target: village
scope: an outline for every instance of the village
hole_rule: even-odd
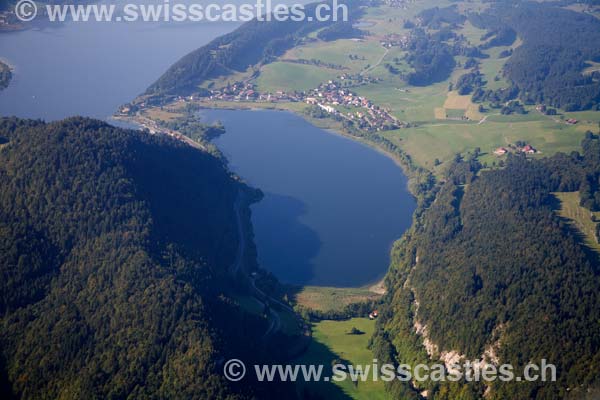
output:
[[[278,91],[274,93],[259,93],[252,83],[237,82],[222,89],[211,90],[208,99],[212,101],[251,102],[302,102],[316,107],[324,113],[350,121],[358,128],[369,132],[391,130],[406,127],[405,123],[392,116],[389,110],[375,105],[370,100],[351,91],[350,87],[366,82],[370,82],[369,78],[357,77],[346,74],[338,77],[339,81],[330,80],[326,83],[320,84],[317,88],[304,92],[290,92]]]

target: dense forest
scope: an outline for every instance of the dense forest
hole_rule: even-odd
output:
[[[600,104],[600,80],[592,75],[582,75],[588,61],[600,61],[600,20],[592,16],[558,7],[560,3],[498,1],[485,13],[468,15],[472,23],[495,34],[494,40],[506,45],[514,36],[515,31],[524,43],[515,48],[504,68],[505,75],[519,91],[522,99],[534,103],[541,103],[571,111],[587,109],[597,109]]]
[[[327,41],[332,41],[340,39],[360,38],[364,36],[364,32],[359,29],[354,27],[352,22],[338,22],[327,27],[323,29],[318,32],[317,36],[320,40]]]
[[[600,165],[600,139],[588,132],[581,154],[559,154],[550,158],[531,160],[522,155],[509,157],[504,169],[482,171],[475,157],[455,160],[431,207],[424,211],[417,225],[394,247],[392,268],[387,279],[389,289],[374,342],[375,355],[381,360],[412,364],[429,360],[421,337],[415,334],[415,321],[426,325],[429,338],[442,350],[456,350],[471,360],[477,360],[493,345],[501,363],[512,363],[518,372],[525,364],[546,359],[557,366],[558,382],[493,382],[486,399],[530,399],[581,398],[587,389],[599,385],[600,355],[600,256],[582,244],[579,234],[557,215],[557,201],[552,192],[585,190],[592,199],[596,198]],[[458,382],[423,387],[430,390],[429,399],[474,399],[483,397],[485,386]],[[389,386],[393,394],[410,398],[420,398],[415,388],[395,382]]]
[[[424,10],[416,16],[415,22],[405,20],[405,27],[410,28],[409,41],[406,47],[407,52],[406,61],[415,70],[404,77],[410,85],[425,86],[448,79],[456,66],[455,56],[465,56],[471,59],[490,57],[476,47],[469,45],[464,36],[456,34],[455,29],[466,20],[465,16],[460,14],[456,5],[443,8],[436,7]]]
[[[407,76],[407,80],[411,85],[420,86],[426,86],[447,79],[456,65],[452,50],[449,45],[421,29],[417,28],[412,31],[411,36],[411,41],[408,47],[409,52],[407,57],[407,61],[414,71]]]
[[[215,39],[208,44],[196,50],[185,56],[168,69],[155,83],[148,88],[147,94],[179,94],[192,92],[197,90],[198,85],[210,78],[235,72],[246,71],[250,66],[262,63],[267,63],[293,46],[304,36],[308,33],[332,25],[336,27],[329,33],[334,35],[342,32],[347,35],[348,26],[341,23],[335,24],[330,21],[319,22],[315,16],[316,3],[305,6],[307,21],[279,21],[273,20],[268,22],[253,20],[244,24],[234,31]],[[348,4],[350,22],[360,14],[359,2],[352,2]]]
[[[169,137],[118,129],[99,121],[78,118],[52,123],[11,118],[0,120],[0,267],[2,276],[0,294],[0,387],[4,398],[200,398],[287,397],[287,386],[269,385],[268,390],[257,385],[230,386],[221,375],[220,363],[233,355],[250,360],[263,360],[268,356],[261,339],[267,324],[263,319],[244,313],[228,298],[227,289],[234,286],[228,274],[239,242],[235,206],[239,191],[253,195],[252,191],[232,177],[219,159]]]

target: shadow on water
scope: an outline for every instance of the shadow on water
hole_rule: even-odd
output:
[[[265,197],[252,207],[254,231],[257,244],[259,261],[262,267],[271,271],[283,281],[302,285],[307,283],[314,277],[315,271],[314,257],[318,254],[322,244],[317,233],[299,220],[306,212],[306,204],[295,198],[271,193],[265,193]]]

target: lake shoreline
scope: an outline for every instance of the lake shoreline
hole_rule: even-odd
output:
[[[267,110],[271,111],[288,112],[301,118],[309,123],[313,126],[334,135],[346,138],[369,147],[390,159],[400,168],[407,179],[407,187],[412,178],[409,169],[405,166],[397,155],[379,146],[371,141],[359,138],[346,132],[342,129],[338,127],[326,126],[322,126],[316,123],[320,119],[312,118],[304,113],[285,107],[278,107],[275,105],[270,105],[263,107],[252,106],[244,104],[235,106],[231,105],[225,105],[222,103],[214,103],[210,105],[201,102],[197,105],[202,109],[210,110],[253,111],[262,111]],[[335,125],[336,121],[329,118],[322,118]],[[416,199],[416,195],[409,188],[408,192]]]
[[[408,189],[408,177],[391,154],[381,151],[375,146],[350,135],[341,133],[330,126],[324,127],[307,120],[300,112],[279,107],[249,107],[248,105],[230,104],[215,107],[211,104],[194,103],[200,110],[203,123],[221,121],[226,127],[227,133],[218,139],[227,141],[222,143],[214,143],[222,152],[225,157],[236,166],[232,171],[250,185],[273,194],[265,207],[279,206],[276,199],[289,196],[294,198],[305,190],[294,186],[294,177],[300,172],[288,169],[297,167],[299,160],[284,163],[281,169],[291,172],[289,184],[273,186],[273,182],[279,182],[279,178],[272,179],[270,174],[266,176],[253,167],[249,167],[252,163],[247,154],[253,153],[248,137],[242,134],[245,129],[255,133],[259,136],[251,136],[261,150],[261,156],[266,157],[266,162],[272,158],[271,153],[284,142],[293,143],[289,140],[303,140],[294,151],[298,155],[291,158],[302,157],[306,149],[307,143],[318,146],[320,155],[313,159],[313,174],[315,168],[319,169],[323,159],[337,159],[335,148],[340,148],[343,154],[347,154],[348,145],[356,153],[353,158],[346,160],[342,157],[335,173],[327,178],[322,177],[312,184],[314,190],[332,185],[323,183],[323,179],[336,179],[342,169],[347,175],[346,181],[338,190],[347,191],[351,198],[344,207],[356,209],[361,204],[373,204],[364,210],[371,209],[375,219],[365,224],[366,214],[356,220],[356,226],[349,220],[338,221],[342,224],[337,225],[335,217],[324,225],[313,220],[307,226],[320,235],[328,230],[332,235],[331,226],[345,226],[344,232],[351,232],[350,226],[355,226],[362,234],[349,234],[348,240],[360,240],[364,247],[354,246],[356,258],[341,247],[329,247],[328,241],[319,256],[311,261],[316,269],[316,274],[305,281],[303,269],[292,268],[286,272],[274,262],[273,244],[268,244],[265,248],[267,252],[261,262],[262,267],[275,273],[283,284],[310,286],[335,287],[368,290],[380,296],[384,291],[383,283],[391,264],[391,253],[394,245],[412,225],[415,199]],[[269,229],[277,229],[277,223],[273,226],[270,218],[265,219],[265,209],[256,214],[262,222],[254,224],[258,237]],[[310,210],[328,210],[323,207],[337,207],[329,201],[307,200],[301,195],[297,199],[306,201]],[[320,269],[321,260],[325,260],[339,252],[345,253],[336,263],[337,267]],[[240,114],[228,114],[237,111],[283,111],[285,112],[262,116],[258,113]],[[364,180],[373,181],[369,176],[373,173],[388,178],[364,185]],[[349,186],[347,179],[351,179],[357,185],[364,189],[361,195]],[[323,131],[328,134],[324,136],[326,147],[319,141],[311,144],[315,136],[322,135]],[[273,122],[271,127],[265,131],[259,126],[270,117]],[[356,270],[356,274],[343,273],[344,267]],[[289,130],[281,125],[289,126],[294,133],[281,135]],[[342,240],[348,234],[341,234],[335,241]],[[366,193],[379,193],[379,196],[372,197]],[[168,111],[174,113],[179,112],[179,107]],[[357,156],[365,162],[356,164]],[[347,257],[356,260],[348,263]],[[293,123],[294,118],[301,124]],[[388,184],[397,180],[398,184]],[[308,222],[312,218],[308,213]],[[300,260],[298,267],[304,262]],[[202,115],[203,109],[207,115]]]
[[[313,118],[302,112],[277,104],[271,103],[257,106],[253,104],[210,103],[206,102],[194,102],[200,109],[208,111],[212,110],[243,111],[275,111],[287,113],[301,118],[312,126],[337,137],[343,138],[367,147],[373,150],[391,160],[400,171],[406,180],[405,188],[407,192],[413,200],[417,200],[416,196],[410,189],[410,181],[412,177],[410,169],[402,163],[401,159],[395,154],[383,148],[377,144],[367,139],[360,138],[344,131],[338,122],[329,118],[321,120]],[[394,244],[403,237],[406,232],[410,231],[414,223],[414,210],[411,214],[412,221],[405,231],[390,244],[388,254],[389,259],[387,267],[382,276],[378,278],[359,285],[341,285],[337,288],[344,289],[362,289],[378,295],[383,295],[387,290],[385,286],[385,279],[389,271],[391,264],[391,254]],[[112,117],[118,120],[134,121],[136,124],[140,124],[135,117],[125,117],[116,115]],[[329,287],[332,285],[322,285],[308,284],[304,286],[314,286]],[[320,125],[319,122],[326,122]]]

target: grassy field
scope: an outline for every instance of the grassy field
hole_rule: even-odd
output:
[[[481,61],[480,70],[484,76],[487,83],[485,87],[487,89],[495,90],[508,87],[509,83],[504,78],[502,74],[502,69],[508,58],[499,58],[499,54],[503,51],[511,48],[511,46],[504,46],[502,47],[495,47],[484,52],[485,53],[490,55],[490,58],[479,60]]]
[[[165,110],[161,110],[160,108],[156,107],[155,108],[151,108],[145,111],[145,115],[149,118],[153,120],[159,120],[167,122],[184,116],[184,113],[176,113]]]
[[[464,35],[469,42],[474,46],[478,46],[483,43],[480,38],[487,32],[474,26],[468,21],[466,21],[463,25],[463,27],[456,32],[463,35]]]
[[[449,160],[457,153],[464,153],[479,146],[485,154],[480,159],[490,165],[498,159],[490,153],[496,148],[522,139],[540,150],[540,156],[551,155],[559,151],[566,152],[577,150],[586,130],[596,131],[600,117],[600,112],[566,113],[565,118],[577,118],[581,122],[575,126],[567,125],[559,119],[550,118],[533,111],[526,115],[502,116],[496,109],[486,113],[479,112],[479,105],[472,102],[470,96],[461,96],[448,89],[450,82],[455,83],[466,70],[459,66],[447,80],[425,87],[409,87],[399,76],[389,73],[383,64],[390,63],[402,71],[410,70],[403,58],[404,52],[396,47],[387,51],[379,45],[379,41],[388,33],[405,34],[409,31],[403,28],[404,20],[414,18],[420,11],[435,6],[442,7],[450,5],[450,1],[423,0],[419,2],[407,4],[405,9],[391,8],[385,6],[367,9],[362,20],[373,24],[365,29],[371,34],[363,41],[340,40],[332,42],[311,41],[286,53],[284,58],[299,59],[316,59],[326,62],[345,65],[353,71],[362,68],[371,76],[383,79],[379,82],[357,87],[354,91],[379,105],[390,109],[392,114],[399,119],[414,124],[413,128],[391,131],[383,134],[412,156],[415,161],[422,166],[433,169],[434,159]],[[259,86],[270,90],[285,87],[296,89],[305,89],[341,74],[337,71],[315,66],[291,66],[274,63],[263,68],[262,75],[258,80]],[[481,60],[480,68],[487,80],[486,88],[495,89],[508,86],[501,72],[506,60],[498,57],[502,51],[518,47],[521,42],[519,38],[510,46],[495,47],[486,51],[491,57]],[[474,45],[481,44],[481,36],[486,32],[467,22],[456,32],[463,35]],[[478,11],[488,6],[480,3],[458,2],[459,9]],[[365,61],[349,61],[349,53],[365,56]],[[464,64],[466,57],[457,57],[457,61]],[[459,121],[464,115],[472,121]],[[380,59],[380,65],[372,64]],[[394,60],[400,60],[398,66]]]
[[[371,45],[347,39],[330,42],[318,41],[299,46],[287,52],[282,58],[292,60],[302,59],[307,60],[318,60],[324,63],[342,65],[348,69],[338,73],[340,74],[344,72],[355,73],[362,71],[367,65],[376,63],[379,58],[384,54],[384,49],[376,43]],[[350,55],[358,56],[358,59],[350,59]]]
[[[343,71],[311,65],[298,64],[286,62],[274,62],[263,67],[260,75],[256,80],[257,89],[261,92],[275,92],[280,90],[289,92],[294,90],[301,91],[315,88],[321,83],[335,78],[343,73]]]
[[[368,348],[368,342],[374,331],[375,322],[365,318],[355,318],[347,321],[322,321],[313,325],[313,341],[304,355],[294,362],[298,364],[317,364],[324,365],[328,371],[334,360],[344,360],[346,364],[355,365],[373,365],[373,354]],[[349,380],[341,382],[299,383],[299,390],[301,394],[305,389],[326,399],[363,399],[368,400],[389,399],[382,381],[375,381],[369,379],[364,382],[360,381],[356,384]],[[358,335],[351,335],[347,333],[354,327],[365,333]]]
[[[560,208],[558,211],[559,215],[572,221],[577,230],[583,234],[585,243],[589,247],[600,253],[600,245],[596,239],[596,228],[597,222],[592,221],[591,216],[595,214],[596,217],[600,218],[600,213],[593,213],[579,205],[579,192],[561,192],[553,194],[560,202]]]
[[[446,98],[448,84],[446,82],[440,83],[425,87],[411,87],[407,89],[409,91],[400,91],[399,89],[406,90],[406,86],[401,80],[372,84],[360,87],[355,90],[358,94],[369,98],[378,105],[391,108],[393,115],[402,120],[414,122],[430,122],[435,118],[434,111],[436,107],[442,108]]]
[[[359,302],[370,300],[376,300],[382,296],[371,291],[367,288],[340,288],[328,287],[306,286],[299,292],[295,296],[294,300],[297,304],[317,310],[325,311],[332,310],[341,310],[349,304]]]
[[[483,153],[488,153],[499,147],[521,140],[531,144],[541,152],[539,156],[547,156],[559,152],[569,152],[578,148],[584,136],[584,131],[574,126],[556,123],[549,119],[539,119],[532,121],[513,122],[505,121],[499,122],[487,121],[481,124],[474,122],[467,122],[441,121],[412,128],[385,132],[385,136],[397,144],[410,154],[416,162],[425,167],[432,168],[435,159],[448,160],[458,153],[463,153],[476,147],[480,147]]]
[[[362,20],[375,23],[374,26],[365,29],[375,36],[382,36],[388,33],[393,32],[402,34],[408,32],[402,28],[404,20],[412,19],[423,10],[435,7],[446,7],[454,3],[449,0],[421,0],[413,2],[406,3],[404,8],[398,8],[383,6],[366,9],[366,13]]]
[[[405,52],[399,48],[384,49],[379,42],[388,34],[408,34],[408,30],[403,28],[404,21],[415,17],[422,10],[456,4],[460,10],[480,11],[489,6],[480,2],[453,2],[449,0],[422,0],[408,3],[402,9],[383,6],[366,9],[362,20],[371,24],[363,29],[369,33],[362,41],[348,39],[324,42],[311,35],[311,39],[285,53],[279,61],[261,66],[258,78],[252,78],[252,67],[245,73],[211,81],[217,87],[232,79],[247,79],[256,84],[259,92],[269,92],[311,89],[346,72],[362,74],[381,79],[379,82],[353,88],[354,92],[371,100],[374,104],[390,109],[391,114],[401,120],[411,123],[414,127],[382,133],[407,152],[419,165],[436,171],[434,160],[448,161],[458,153],[464,153],[478,147],[483,151],[482,160],[491,166],[498,159],[490,153],[496,148],[520,140],[528,142],[542,152],[537,156],[548,156],[560,151],[567,152],[580,149],[580,143],[586,130],[597,131],[600,120],[600,112],[565,113],[562,117],[548,117],[534,111],[532,106],[528,106],[529,114],[504,116],[494,109],[484,113],[479,111],[479,104],[473,103],[470,95],[460,96],[454,91],[449,91],[449,85],[456,82],[460,76],[468,71],[459,65],[447,80],[424,87],[407,86],[399,74],[392,74],[384,66],[389,63],[402,72],[410,71],[410,67],[404,59]],[[521,42],[518,38],[511,46],[496,47],[484,51],[491,56],[481,60],[480,69],[487,81],[486,88],[495,89],[509,86],[500,72],[508,58],[499,59],[501,51],[517,48]],[[234,102],[213,104],[218,107],[280,108],[300,113],[307,107],[300,103],[255,103]],[[486,31],[477,28],[467,21],[455,32],[465,36],[472,45],[481,44],[481,37]],[[309,65],[287,62],[291,60],[313,60],[343,66],[347,69],[330,68],[324,65]],[[320,126],[336,129],[338,125],[331,120],[310,120]],[[575,126],[566,124],[560,118],[576,118],[580,122]],[[457,62],[463,65],[467,57],[456,57]],[[359,60],[350,60],[349,54],[358,56]],[[469,121],[459,119],[465,115]]]

